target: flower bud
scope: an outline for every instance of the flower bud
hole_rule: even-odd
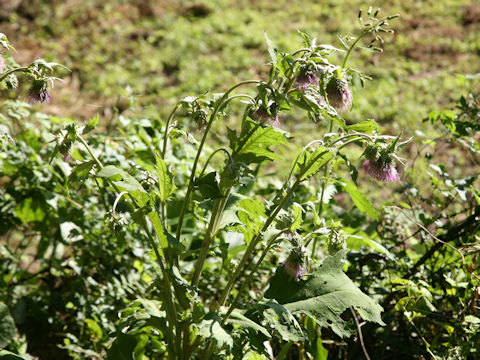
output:
[[[344,112],[346,110],[352,105],[353,97],[347,81],[342,79],[338,79],[334,77],[332,77],[327,85],[326,91],[328,100],[331,106],[332,106],[336,109],[338,113]]]

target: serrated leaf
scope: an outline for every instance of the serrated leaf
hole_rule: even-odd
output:
[[[343,187],[349,194],[352,200],[359,210],[366,214],[375,220],[378,220],[378,215],[376,210],[372,204],[356,186],[355,184],[351,182],[346,180],[342,180],[342,182],[339,182]]]
[[[175,191],[176,187],[173,182],[173,177],[169,171],[168,172],[168,167],[166,163],[160,156],[156,155],[156,165],[157,175],[159,183],[159,195],[160,199],[164,204],[168,200]]]
[[[221,349],[221,348],[226,347],[230,349],[233,347],[233,339],[220,325],[222,320],[221,316],[217,313],[208,313],[205,317],[198,325],[199,330],[197,334],[207,339],[211,339],[215,340],[217,347]]]
[[[96,116],[89,120],[87,124],[84,128],[82,134],[84,134],[84,135],[95,129],[99,122],[99,118],[98,113]]]
[[[217,199],[223,197],[220,190],[219,184],[216,178],[216,172],[212,172],[199,178],[195,180],[194,185],[196,190],[200,191],[204,199]]]
[[[371,133],[377,130],[379,128],[378,127],[377,123],[373,120],[369,120],[363,122],[347,126],[347,131],[354,131],[364,133]]]
[[[324,147],[318,147],[312,152],[308,150],[304,152],[304,153],[298,162],[299,175],[302,180],[306,180],[320,171],[322,167],[328,163],[332,159],[334,155],[330,150]]]
[[[383,310],[381,306],[359,289],[343,272],[343,260],[346,254],[346,250],[341,250],[333,256],[327,256],[317,270],[306,280],[295,281],[286,274],[283,267],[279,267],[274,275],[270,280],[270,286],[264,296],[268,298],[274,298],[293,314],[305,314],[313,318],[321,327],[329,327],[338,335],[344,337],[350,335],[346,327],[346,322],[341,318],[341,314],[350,307],[354,307],[365,320],[371,321],[384,325],[380,315]]]
[[[72,182],[86,179],[88,176],[90,171],[95,164],[95,160],[90,160],[92,161],[85,162],[78,165],[73,169],[68,179],[68,182]]]
[[[242,231],[245,237],[246,244],[249,244],[254,234],[258,233],[264,225],[264,219],[266,218],[264,206],[258,201],[254,199],[244,199],[238,202],[237,206],[239,210],[237,214],[238,218],[244,226],[242,226]]]
[[[138,202],[140,206],[143,206],[149,201],[150,197],[146,190],[142,186],[134,177],[130,175],[125,171],[114,166],[108,165],[101,169],[96,175],[100,177],[107,178],[116,186],[118,190],[122,191],[126,191]]]
[[[251,121],[248,121],[247,130],[239,139],[233,131],[229,131],[230,146],[234,151],[235,158],[238,160],[240,159],[247,163],[252,162],[260,162],[254,159],[257,158],[261,160],[267,159],[273,160],[282,158],[267,148],[271,146],[285,144],[286,142],[284,133],[270,126],[263,128],[259,126]],[[253,155],[254,156],[249,158],[242,155],[248,155]],[[254,126],[257,126],[256,130],[252,130]],[[245,160],[251,160],[248,162]]]

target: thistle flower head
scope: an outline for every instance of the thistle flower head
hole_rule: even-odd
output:
[[[305,256],[301,248],[294,248],[291,252],[287,259],[282,264],[284,270],[286,274],[292,278],[297,279],[301,279],[306,271],[305,262]]]
[[[346,110],[352,105],[353,97],[347,81],[343,79],[332,77],[327,85],[326,91],[328,100],[331,106],[332,106],[336,109],[338,113],[344,112]]]
[[[296,84],[296,89],[298,90],[305,91],[307,90],[309,86],[318,86],[319,80],[317,76],[313,73],[309,71],[299,74],[295,80]]]
[[[30,103],[35,104],[39,102],[43,103],[45,102],[49,103],[51,99],[51,97],[48,91],[48,84],[46,80],[42,80],[34,79],[31,87],[27,94],[26,99],[26,101]]]
[[[276,128],[280,128],[280,123],[277,116],[272,117],[264,108],[260,107],[259,108],[251,113],[250,117],[255,120],[263,124],[264,123],[269,123],[272,127]]]
[[[370,159],[363,162],[363,167],[366,172],[371,176],[378,180],[385,182],[395,182],[399,180],[400,176],[397,170],[393,164],[382,163],[381,160]]]

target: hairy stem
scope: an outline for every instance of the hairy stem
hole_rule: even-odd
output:
[[[196,157],[194,161],[188,185],[186,194],[184,200],[183,206],[180,213],[177,227],[176,236],[177,240],[180,240],[180,237],[183,224],[183,220],[185,215],[186,209],[188,207],[189,199],[191,193],[193,189],[195,174],[199,159],[202,152],[205,141],[212,124],[215,119],[220,108],[222,106],[228,101],[228,95],[234,90],[239,87],[243,85],[257,83],[261,82],[258,80],[248,80],[235,85],[228,90],[227,90],[221,98],[217,102],[214,108],[206,127],[205,131],[198,149]]]

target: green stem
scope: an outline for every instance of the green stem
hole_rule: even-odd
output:
[[[178,339],[180,331],[178,324],[177,314],[175,304],[173,301],[173,295],[171,290],[169,278],[168,273],[163,263],[162,258],[159,253],[153,237],[148,229],[147,224],[143,220],[142,225],[146,233],[149,240],[150,244],[154,251],[163,276],[164,286],[162,293],[167,310],[166,313],[168,320],[172,326],[166,327],[168,328],[169,344],[166,344],[172,347],[175,359],[175,353],[180,353],[181,349],[181,343],[182,342],[178,343]],[[176,333],[176,338],[174,335],[173,327],[175,327]],[[175,344],[179,348],[177,349],[175,348]],[[174,340],[175,337],[177,341]]]
[[[176,234],[176,239],[180,241],[180,237],[183,224],[183,221],[188,204],[190,195],[193,189],[193,187],[197,165],[207,136],[213,122],[221,106],[228,102],[228,95],[234,90],[239,87],[243,85],[255,83],[260,83],[260,80],[248,80],[235,85],[228,90],[224,94],[217,102],[214,108],[206,127],[205,131],[198,149],[196,157],[194,161],[184,201],[179,217]]]
[[[352,44],[348,50],[341,67],[341,69],[344,69],[349,56],[351,52],[358,42],[367,34],[373,29],[379,25],[382,21],[386,21],[384,20],[380,21],[379,21],[373,25],[362,31],[362,32]]]
[[[244,282],[238,291],[224,318],[221,325],[223,326],[228,319],[232,312],[236,307],[240,298],[240,296],[243,292],[248,284],[253,278],[260,265],[279,236],[288,230],[283,230],[276,235],[267,245],[262,254],[255,264],[248,277]]]
[[[195,265],[193,277],[191,282],[192,286],[197,286],[199,281],[208,252],[210,246],[217,229],[216,228],[217,223],[218,225],[218,220],[221,216],[223,212],[224,207],[228,198],[228,194],[220,199],[216,199],[214,205],[211,216],[208,228],[201,246],[200,252]]]
[[[177,333],[180,330],[178,326],[176,309],[173,300],[168,273],[162,261],[162,258],[158,250],[158,248],[147,226],[144,214],[142,213],[142,226],[148,237],[150,244],[154,251],[163,276],[165,294],[164,298],[167,308],[167,316],[171,325],[177,329]],[[79,135],[77,135],[78,140],[83,144],[100,169],[102,169],[104,166],[94,154],[87,142]],[[175,342],[173,340],[173,329],[169,327],[169,342],[173,347]],[[111,184],[117,193],[121,193],[117,186],[114,183],[107,179]],[[129,196],[137,207],[139,206],[129,193]],[[173,348],[173,355],[177,351]]]
[[[323,200],[326,186],[327,182],[327,175],[328,167],[325,167],[324,170],[322,185],[321,195],[320,199],[319,216],[321,216],[323,209]],[[333,119],[330,120],[329,133],[331,133],[333,129]],[[316,239],[314,242],[312,254],[314,255],[316,244]]]
[[[243,268],[249,259],[251,254],[261,237],[263,232],[267,229],[274,220],[277,215],[289,199],[292,194],[301,181],[302,181],[300,176],[289,190],[285,196],[275,209],[273,213],[269,217],[266,222],[261,231],[254,236],[246,250],[241,260],[234,273],[230,278],[226,286],[224,291],[221,296],[219,302],[220,306],[224,306],[228,296],[235,282],[243,270]]]
[[[227,149],[223,148],[219,148],[212,153],[207,160],[199,176],[198,176],[199,178],[202,177],[210,161],[216,153],[222,151],[227,155],[229,159],[231,164],[233,164],[233,160],[231,155],[230,154]]]
[[[7,71],[0,75],[0,82],[2,82],[6,77],[15,72],[22,71],[26,71],[30,68],[26,67],[19,67],[17,68],[12,69],[8,71]]]
[[[103,165],[99,160],[93,153],[93,152],[87,142],[79,135],[77,135],[77,139],[84,145],[87,151],[92,158],[99,167],[101,170],[103,167]],[[121,192],[119,191],[118,191],[119,193]]]
[[[166,158],[165,157],[166,149],[167,145],[169,129],[169,125],[175,113],[178,109],[180,106],[178,103],[177,104],[172,111],[169,116],[166,123],[165,128],[164,138],[163,140],[162,159]]]
[[[280,211],[287,202],[299,184],[303,181],[302,177],[317,160],[331,150],[326,150],[321,153],[311,162],[310,166],[306,167],[299,175],[294,184],[292,185],[287,193],[276,207],[272,214],[270,215],[262,229],[259,233],[257,233],[251,241],[234,273],[230,278],[220,298],[219,303],[220,306],[224,306],[227,298],[233,286],[243,269],[255,247],[260,239],[263,232],[267,230],[270,225],[274,220]],[[358,141],[358,139],[353,139],[346,142],[339,147],[338,150],[354,142]],[[334,141],[330,146],[347,137],[346,136]],[[328,161],[322,166],[325,166],[330,162]],[[362,136],[363,134],[354,134]]]

